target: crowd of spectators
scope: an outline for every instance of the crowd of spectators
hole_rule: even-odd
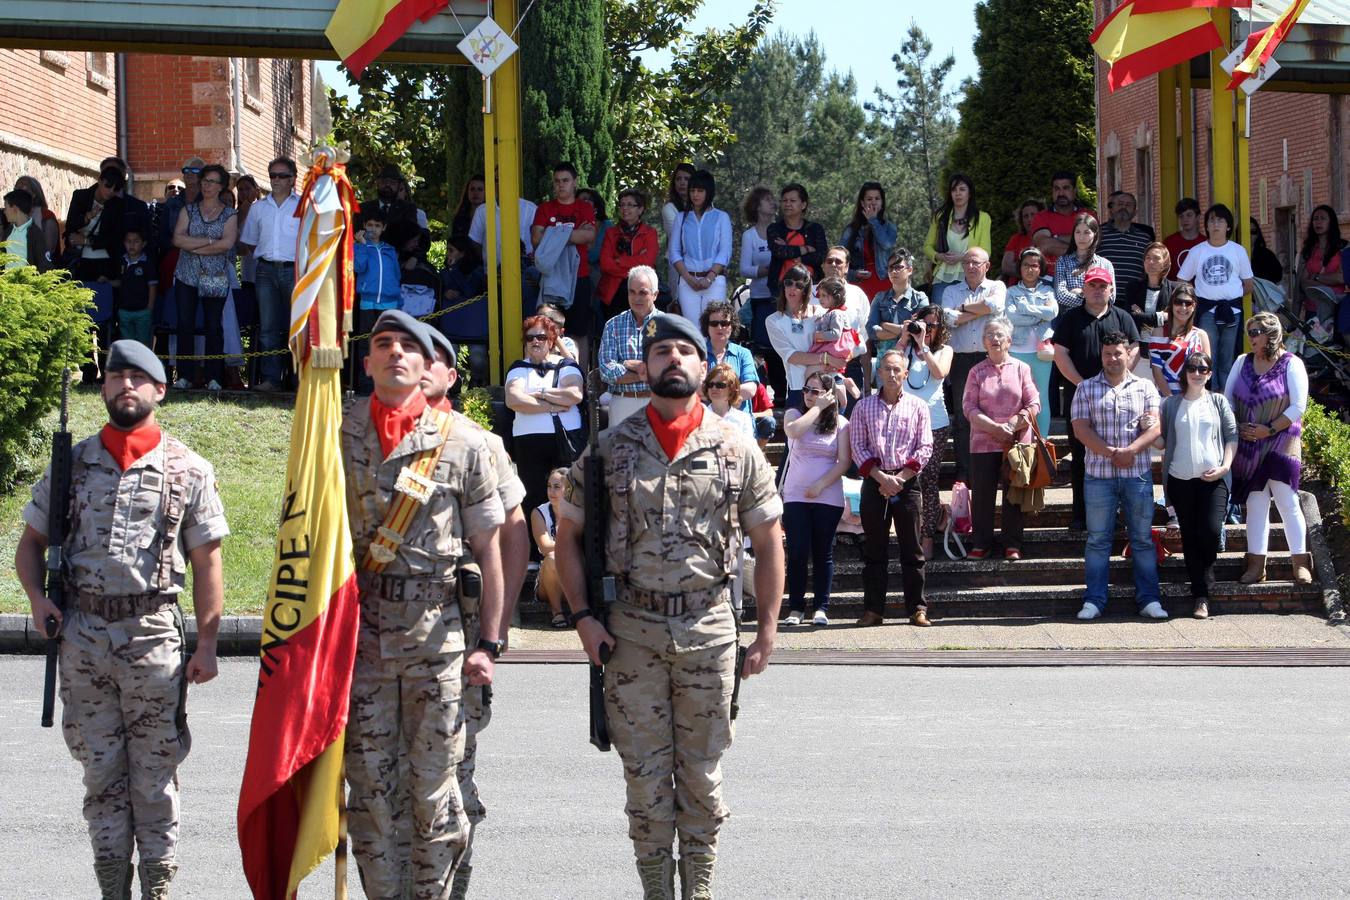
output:
[[[585,402],[605,405],[611,424],[644,408],[650,395],[641,349],[642,331],[656,314],[686,315],[706,336],[709,370],[701,389],[709,409],[763,443],[777,431],[773,408],[785,409],[789,617],[803,621],[808,560],[815,566],[814,623],[828,622],[832,537],[845,510],[843,479],[859,474],[867,625],[881,621],[890,529],[898,535],[908,616],[927,623],[922,570],[945,523],[937,477],[948,440],[953,444],[956,479],[971,486],[974,559],[995,553],[995,500],[1003,489],[1001,553],[1020,559],[1022,510],[1008,490],[1005,451],[1048,431],[1052,413],[1070,420],[1072,529],[1088,533],[1086,619],[1105,606],[1105,557],[1118,508],[1128,523],[1141,611],[1163,616],[1147,533],[1153,507],[1150,447],[1162,446],[1165,492],[1185,544],[1196,547],[1190,571],[1197,615],[1204,614],[1208,578],[1231,505],[1248,509],[1250,580],[1262,578],[1269,503],[1279,506],[1292,552],[1305,559],[1297,502],[1298,428],[1310,387],[1302,359],[1283,349],[1284,321],[1264,313],[1244,322],[1243,297],[1284,273],[1253,222],[1253,254],[1239,244],[1233,211],[1185,197],[1176,207],[1179,230],[1161,239],[1137,218],[1136,198],[1123,190],[1108,195],[1103,218],[1081,204],[1073,172],[1054,173],[1048,199],[1024,201],[993,273],[992,223],[969,176],[952,175],[918,257],[898,244],[883,184],[865,182],[837,243],[813,220],[807,186],[755,187],[742,200],[739,251],[712,173],[685,163],[675,168],[659,213],[640,189],[620,190],[611,221],[603,198],[564,160],[553,169],[551,197],[519,201],[525,341],[505,385],[514,441],[541,558],[547,558],[551,528],[549,477],[581,451]],[[297,167],[286,157],[271,161],[265,186],[194,157],[152,204],[130,194],[126,163],[110,156],[93,184],[74,193],[64,221],[48,208],[40,183],[25,175],[3,198],[10,265],[64,268],[97,288],[104,329],[148,343],[169,359],[188,346],[211,359],[177,364],[175,387],[279,389],[292,378],[285,353],[265,354],[247,374],[229,363],[243,349],[283,351],[295,270]],[[358,333],[389,307],[428,316],[484,370],[490,305],[485,297],[486,180],[472,176],[450,216],[442,268],[429,263],[430,227],[397,166],[377,171],[374,195],[360,204],[355,256]],[[1319,341],[1347,341],[1346,246],[1334,208],[1317,206],[1290,274],[1295,296],[1285,309]],[[349,373],[353,389],[367,388],[358,341]],[[583,373],[596,366],[604,396],[587,397]],[[556,613],[556,592],[541,578],[541,595]],[[1244,327],[1254,351],[1240,357]]]

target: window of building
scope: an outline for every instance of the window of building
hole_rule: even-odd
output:
[[[243,85],[243,94],[246,105],[256,111],[261,111],[262,91],[262,74],[261,61],[256,58],[246,58],[241,60],[241,65]]]
[[[41,63],[55,69],[63,71],[69,67],[71,63],[70,58],[67,53],[57,50],[40,50],[39,57]]]
[[[1120,159],[1119,155],[1111,155],[1106,158],[1106,170],[1105,174],[1106,180],[1106,191],[1109,197],[1109,194],[1121,189],[1121,180]]]
[[[1153,168],[1151,150],[1151,146],[1145,146],[1136,149],[1136,178],[1137,206],[1136,221],[1146,224],[1154,224],[1154,213]]]
[[[292,110],[292,131],[294,136],[305,138],[309,127],[307,95],[310,89],[310,80],[307,76],[308,62],[300,60],[290,60],[289,64],[290,72],[290,99]]]
[[[89,52],[85,54],[86,66],[86,78],[89,85],[105,92],[111,90],[114,84],[114,67],[113,54],[105,52]]]

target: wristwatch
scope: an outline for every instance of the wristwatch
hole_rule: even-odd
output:
[[[574,627],[582,620],[589,617],[593,617],[594,614],[590,608],[584,608],[568,616],[568,622],[570,626]]]
[[[500,640],[496,641],[492,641],[480,638],[476,645],[476,649],[486,651],[494,661],[499,658],[503,651],[506,642]]]

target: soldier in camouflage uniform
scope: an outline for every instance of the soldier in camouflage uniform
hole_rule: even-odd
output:
[[[504,600],[498,632],[503,638],[502,653],[515,604],[524,581],[529,560],[529,536],[521,505],[526,493],[501,438],[452,408],[448,395],[458,380],[455,348],[451,341],[429,324],[423,323],[433,347],[434,354],[423,378],[422,389],[430,404],[454,416],[459,425],[477,430],[492,454],[497,482],[497,493],[505,512],[505,523],[499,531],[498,545],[503,568]],[[478,826],[487,815],[475,781],[477,735],[490,723],[492,687],[471,688],[466,683],[459,726],[464,729],[464,751],[458,765],[457,775],[463,803],[470,825],[468,845],[456,872],[450,900],[466,898],[471,874],[472,841]],[[476,613],[464,616],[466,645],[475,645],[480,638],[479,618]]]
[[[600,440],[610,505],[606,572],[617,577],[617,599],[604,626],[588,609],[581,544],[584,515],[584,462],[572,466],[558,526],[556,559],[573,620],[592,663],[599,663],[601,644],[614,648],[605,672],[605,705],[611,738],[623,761],[627,787],[626,811],[645,899],[674,900],[673,845],[678,835],[681,897],[711,899],[717,835],[729,812],[722,798],[720,758],[733,739],[730,712],[737,646],[737,623],[732,610],[728,580],[744,533],[749,536],[757,558],[758,634],[749,649],[742,674],[745,678],[764,670],[773,647],[784,572],[780,520],[782,508],[771,470],[758,447],[736,428],[705,412],[695,392],[706,374],[705,341],[690,322],[678,316],[656,316],[644,326],[643,353],[653,397],[645,412],[626,418]]]
[[[134,853],[139,855],[141,898],[167,899],[175,868],[179,815],[177,768],[190,748],[184,708],[187,682],[202,684],[217,675],[216,643],[223,598],[220,540],[229,533],[211,464],[159,429],[153,412],[165,393],[165,372],[159,360],[138,341],[118,341],[111,346],[102,393],[111,421],[102,432],[75,445],[72,456],[72,485],[69,498],[50,497],[51,471],[35,487],[23,514],[26,525],[16,556],[16,567],[40,633],[49,615],[62,623],[59,665],[63,733],[69,750],[84,768],[84,809],[93,848],[95,871],[103,900],[130,898]],[[70,503],[70,532],[64,544],[67,608],[64,615],[44,596],[43,576],[50,503]],[[193,597],[198,630],[197,648],[186,664],[182,614],[178,604],[189,561],[193,572]]]
[[[349,831],[366,895],[377,900],[402,897],[409,879],[414,898],[446,899],[468,839],[468,824],[454,771],[463,750],[463,728],[458,728],[464,675],[472,686],[491,684],[501,608],[501,572],[496,533],[504,520],[491,460],[481,434],[428,405],[419,385],[433,349],[419,322],[399,311],[385,311],[375,323],[365,366],[374,383],[374,395],[348,412],[341,431],[349,513],[358,568],[361,618],[344,759],[349,783]],[[466,654],[456,570],[470,550],[483,575],[480,605],[482,639]],[[412,846],[406,855],[399,847],[400,824],[405,827]]]

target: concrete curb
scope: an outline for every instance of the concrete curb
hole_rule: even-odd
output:
[[[256,655],[262,631],[262,616],[223,616],[218,635],[218,655],[224,656]],[[12,614],[0,614],[0,653],[39,654],[45,651],[45,638],[33,626],[29,616]],[[185,615],[185,628],[189,646],[195,645],[197,629],[195,619],[190,615]]]

